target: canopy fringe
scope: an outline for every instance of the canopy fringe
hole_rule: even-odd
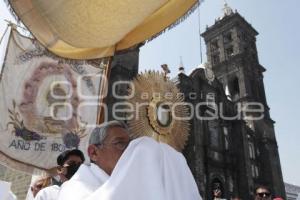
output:
[[[160,32],[151,37],[150,39],[146,40],[146,42],[149,42],[153,40],[161,35],[167,31],[168,31],[174,28],[178,25],[186,20],[200,5],[204,0],[198,0],[185,14],[170,25]]]
[[[4,2],[7,6],[11,14],[18,24],[19,22],[20,24],[20,19],[19,18],[11,6],[10,0],[3,0]]]
[[[22,22],[15,12],[10,2],[12,0],[3,0],[6,4],[8,8],[8,9],[15,20],[17,22],[12,22],[8,20],[4,20],[11,24],[15,25],[17,28],[21,30],[23,34],[21,35],[25,35],[25,36],[33,38],[34,37],[30,31],[28,29]]]

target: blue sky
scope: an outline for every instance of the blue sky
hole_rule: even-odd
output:
[[[260,33],[257,38],[257,46],[260,62],[267,70],[264,75],[264,79],[267,98],[272,118],[276,121],[275,128],[279,149],[283,173],[285,181],[294,184],[300,185],[300,177],[299,173],[300,165],[300,130],[299,132],[300,120],[298,114],[300,110],[298,103],[300,97],[299,93],[300,81],[300,28],[299,24],[300,16],[299,12],[300,4],[299,0],[276,1],[272,0],[227,0],[228,4],[239,12]],[[160,70],[160,65],[164,63],[168,64],[172,72],[171,76],[176,76],[181,55],[187,73],[200,64],[200,52],[198,24],[198,13],[194,12],[188,19],[173,29],[165,33],[142,47],[140,53],[140,71],[147,69],[155,69]],[[201,20],[201,31],[205,30],[206,25],[212,25],[217,17],[221,16],[223,4],[223,0],[207,0],[200,6]],[[6,26],[4,19],[12,19],[9,14],[6,5],[0,0],[0,33],[3,33]],[[0,55],[3,54],[3,45],[1,45]],[[205,55],[205,47],[203,43],[203,49]]]

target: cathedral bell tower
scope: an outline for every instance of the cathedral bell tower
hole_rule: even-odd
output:
[[[206,30],[202,35],[205,41],[207,49],[207,60],[211,65],[215,76],[222,84],[227,97],[231,101],[237,105],[241,105],[241,111],[250,103],[252,108],[257,108],[261,109],[261,118],[254,115],[248,117],[242,116],[241,120],[245,122],[246,126],[246,131],[240,131],[241,142],[244,147],[239,150],[244,152],[244,158],[248,168],[246,177],[251,177],[248,181],[248,190],[253,191],[256,185],[260,184],[264,184],[269,186],[274,194],[285,197],[285,192],[274,128],[274,121],[270,118],[269,109],[266,99],[263,78],[263,74],[266,70],[259,62],[256,44],[256,37],[258,33],[237,11],[233,11],[225,2],[222,16],[215,20],[215,24],[206,28]]]
[[[232,101],[254,100],[262,103],[267,107],[263,83],[263,73],[266,69],[259,64],[256,46],[256,37],[258,33],[239,13],[235,12],[226,4],[224,6],[224,13],[222,17],[218,18],[213,26],[207,28],[203,35],[207,48],[207,54],[208,62],[211,63],[213,70],[217,79],[223,83],[226,94]]]

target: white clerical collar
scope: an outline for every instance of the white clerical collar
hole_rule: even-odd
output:
[[[97,165],[93,163],[91,163],[90,166],[90,168],[92,172],[96,178],[98,180],[102,183],[104,183],[110,176],[103,170]]]

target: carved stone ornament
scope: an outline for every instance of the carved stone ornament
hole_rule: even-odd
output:
[[[210,84],[211,83],[214,81],[215,77],[214,73],[212,69],[212,66],[208,63],[206,63],[204,64],[205,68],[205,75],[206,77]]]

